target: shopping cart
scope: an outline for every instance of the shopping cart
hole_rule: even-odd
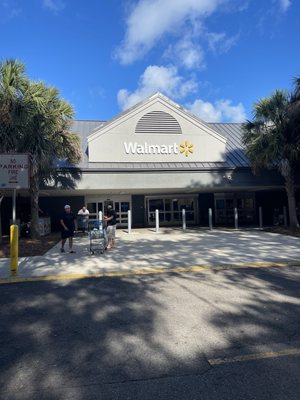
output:
[[[103,221],[97,219],[95,220],[89,220],[88,223],[88,230],[90,242],[90,247],[89,249],[91,254],[99,253],[97,254],[103,254],[106,248],[106,234],[105,230],[103,226]]]
[[[81,214],[77,215],[77,227],[78,231],[82,233],[82,235],[84,235],[86,231],[87,233],[89,229],[89,215],[79,215]]]

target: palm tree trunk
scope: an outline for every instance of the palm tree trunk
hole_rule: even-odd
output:
[[[39,185],[38,168],[34,160],[32,158],[31,169],[30,191],[31,203],[31,222],[30,227],[31,237],[34,238],[40,238],[39,223]]]
[[[289,217],[290,225],[291,228],[295,229],[299,226],[297,218],[296,207],[295,191],[293,178],[289,179],[286,179],[285,187],[286,189],[288,200]]]
[[[297,218],[296,207],[295,191],[294,176],[294,172],[293,168],[288,160],[283,160],[280,167],[281,173],[283,176],[285,180],[285,187],[288,199],[289,218],[290,226],[291,228],[295,229],[299,226]]]

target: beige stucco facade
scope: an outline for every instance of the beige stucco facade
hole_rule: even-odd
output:
[[[195,117],[166,99],[161,94],[156,94],[150,98],[147,102],[136,107],[117,117],[91,134],[88,138],[88,144],[89,162],[199,162],[224,162],[226,139]],[[141,133],[136,133],[136,128],[141,118],[156,112],[160,112],[172,117],[179,125],[181,129],[181,133],[177,134],[165,133],[163,125],[160,132],[151,130],[149,126],[149,132]]]

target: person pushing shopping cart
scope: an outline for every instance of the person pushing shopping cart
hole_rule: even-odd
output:
[[[117,217],[116,212],[111,205],[107,205],[107,212],[105,216],[104,217],[104,221],[106,222],[107,228],[106,227],[108,240],[107,249],[111,249],[111,248],[115,247],[116,226],[117,222]]]

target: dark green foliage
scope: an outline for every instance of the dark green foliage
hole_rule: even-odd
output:
[[[297,167],[299,163],[300,157],[300,91],[299,86],[300,82],[300,78],[295,79],[295,90],[291,93],[277,89],[270,97],[261,99],[254,105],[253,112],[253,120],[247,122],[244,126],[244,132],[243,141],[246,149],[246,153],[252,165],[254,172],[256,172],[263,168],[277,168],[285,179],[285,184],[288,197],[289,206],[290,224],[293,227],[297,226],[294,179]]]
[[[25,65],[15,60],[6,60],[0,64],[0,153],[14,152],[30,154],[31,168],[31,178],[30,182],[32,231],[33,236],[37,236],[39,185],[43,182],[51,181],[55,184],[58,175],[56,165],[56,160],[64,160],[71,166],[78,163],[81,158],[80,138],[70,130],[74,112],[72,106],[67,102],[60,98],[58,90],[41,82],[31,81],[25,74]],[[60,172],[61,179],[64,173],[69,180],[72,174],[71,170]],[[75,173],[78,178],[78,170],[74,169]]]

